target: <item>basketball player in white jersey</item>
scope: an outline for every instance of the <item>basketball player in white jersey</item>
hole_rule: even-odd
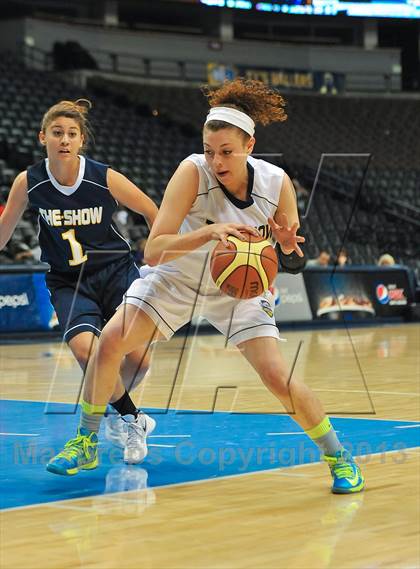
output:
[[[203,129],[204,154],[190,156],[182,162],[168,184],[162,204],[145,249],[145,259],[148,264],[141,272],[143,278],[135,281],[125,295],[124,305],[104,328],[95,357],[88,366],[84,400],[90,403],[93,411],[101,411],[115,389],[121,358],[138,346],[157,339],[168,339],[198,312],[227,337],[228,341],[237,347],[258,373],[265,384],[288,410],[294,409],[294,418],[320,448],[333,476],[332,492],[341,493],[358,492],[364,488],[364,478],[350,454],[341,445],[315,394],[302,382],[295,378],[289,382],[288,369],[278,349],[277,341],[279,337],[269,295],[247,300],[237,300],[223,294],[214,284],[209,273],[209,254],[219,240],[226,244],[228,234],[244,239],[243,232],[261,234],[279,244],[280,261],[284,270],[295,273],[303,269],[305,261],[301,246],[305,239],[296,235],[299,224],[295,193],[290,179],[282,169],[264,161],[252,158],[255,123],[265,124],[286,119],[282,97],[259,82],[236,79],[208,95],[211,108]],[[75,447],[80,466],[87,468],[96,461],[96,443],[86,436],[85,446]]]

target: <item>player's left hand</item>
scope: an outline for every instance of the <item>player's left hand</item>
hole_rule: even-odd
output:
[[[299,246],[299,243],[304,243],[306,238],[296,235],[298,224],[296,221],[290,228],[287,216],[286,214],[280,214],[280,225],[276,223],[272,217],[268,218],[268,222],[273,233],[274,237],[279,244],[284,254],[289,254],[295,251],[299,257],[303,257],[304,254]]]

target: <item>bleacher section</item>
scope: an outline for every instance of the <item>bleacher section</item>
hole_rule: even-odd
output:
[[[326,152],[335,156],[325,156],[310,211],[306,216],[307,198],[303,200],[301,211],[305,233],[308,239],[308,257],[315,257],[322,248],[336,255],[343,243],[353,264],[374,263],[381,253],[389,252],[400,262],[419,268],[420,234],[419,210],[420,206],[420,106],[417,100],[357,98],[287,94],[289,119],[286,123],[257,130],[255,153],[282,166],[310,192],[316,175],[321,155]],[[99,78],[91,79],[88,89],[82,90],[65,83],[61,75],[24,69],[21,63],[4,57],[0,65],[0,198],[4,202],[15,174],[43,156],[36,137],[43,111],[62,98],[87,97],[95,103],[90,117],[95,139],[87,149],[88,154],[122,172],[159,203],[168,180],[179,162],[191,152],[201,152],[201,127],[207,108],[206,101],[198,89],[176,87],[113,83]],[[139,216],[133,216],[133,230],[129,236],[134,242],[148,230]]]

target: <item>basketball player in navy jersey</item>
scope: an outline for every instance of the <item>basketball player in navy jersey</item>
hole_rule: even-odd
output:
[[[269,295],[245,300],[237,300],[223,294],[212,281],[209,269],[209,256],[217,241],[225,242],[228,234],[244,239],[242,232],[262,234],[278,244],[281,265],[286,272],[297,273],[303,269],[305,261],[301,246],[305,239],[297,235],[299,220],[295,192],[290,179],[281,168],[250,156],[255,144],[254,131],[256,122],[263,124],[286,119],[282,97],[259,82],[236,79],[208,95],[211,108],[203,129],[204,154],[190,156],[182,162],[168,184],[162,204],[145,248],[146,266],[141,269],[142,278],[135,281],[126,293],[124,305],[105,326],[96,352],[88,366],[84,397],[95,408],[104,407],[115,389],[120,363],[125,354],[151,339],[167,339],[191,318],[193,307],[240,349],[266,385],[288,410],[294,409],[293,417],[319,447],[330,467],[333,480],[332,491],[338,493],[358,492],[363,489],[364,479],[352,456],[341,445],[315,394],[302,382],[295,378],[289,382],[288,369],[277,347],[278,334]],[[97,431],[99,425],[83,442],[71,442],[75,459],[69,466],[88,467],[97,463]],[[66,458],[59,455],[50,461],[50,468],[62,468]]]
[[[62,101],[50,108],[43,117],[39,139],[46,149],[47,157],[18,175],[13,183],[5,210],[0,218],[0,250],[7,243],[27,205],[39,214],[39,242],[42,253],[41,260],[51,265],[46,280],[64,337],[83,371],[95,348],[104,323],[111,318],[130,284],[139,277],[138,269],[133,261],[129,244],[118,232],[111,218],[119,203],[144,216],[150,228],[157,214],[157,208],[151,199],[125,177],[107,166],[80,154],[87,141],[89,131],[86,116],[90,103],[84,100],[74,102]],[[109,397],[113,407],[121,415],[110,415],[106,425],[107,438],[120,446],[126,446],[127,429],[120,416],[134,417],[129,429],[137,431],[131,437],[131,442],[144,447],[144,436],[154,428],[155,423],[152,418],[139,414],[122,385],[115,397]],[[126,357],[121,367],[121,375],[128,389],[141,379],[147,369],[148,353],[135,347]],[[125,451],[128,462],[135,462],[139,450],[134,447]],[[91,432],[88,420],[80,432]],[[86,402],[82,402],[82,408],[86,408]]]

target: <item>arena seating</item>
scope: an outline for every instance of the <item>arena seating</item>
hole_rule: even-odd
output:
[[[306,216],[306,204],[302,203],[303,228],[308,240],[307,250],[309,258],[317,255],[321,249],[328,249],[335,257],[343,243],[353,264],[374,263],[381,253],[389,252],[400,262],[420,269],[420,261],[416,261],[420,248],[419,233],[420,185],[420,168],[417,160],[420,155],[420,117],[417,100],[385,99],[286,94],[289,121],[257,130],[256,154],[280,165],[310,193],[322,154],[326,154],[310,210]],[[3,57],[0,64],[0,204],[5,201],[12,181],[17,172],[44,156],[36,138],[43,112],[66,94],[67,99],[90,98],[94,105],[90,116],[94,137],[87,150],[88,154],[122,172],[160,204],[166,183],[180,161],[186,156],[201,149],[201,126],[207,107],[205,99],[197,88],[123,84],[96,78],[83,90],[64,82],[62,74],[25,69],[16,59]],[[128,234],[133,243],[148,232],[141,217],[133,214]]]

